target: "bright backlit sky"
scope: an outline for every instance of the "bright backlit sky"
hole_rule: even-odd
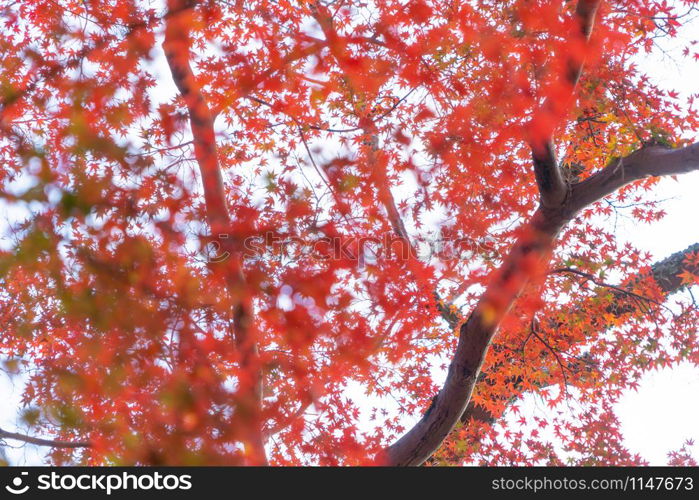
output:
[[[699,367],[684,363],[677,367],[647,374],[644,378],[638,391],[627,393],[618,404],[617,408],[627,446],[633,451],[638,452],[654,465],[666,464],[666,452],[679,448],[685,439],[693,439],[696,444],[693,449],[694,458],[699,458]],[[668,214],[662,221],[652,224],[642,225],[626,220],[619,220],[618,236],[635,242],[638,246],[651,252],[657,259],[661,259],[694,243],[699,242],[699,224],[696,217],[699,212],[699,171],[672,179],[663,179],[653,193],[654,198],[667,200],[663,205]],[[657,51],[650,58],[640,61],[640,65],[650,74],[659,85],[678,90],[683,97],[699,93],[699,63],[695,60],[681,59],[681,67],[670,58]],[[699,28],[699,20],[695,19],[683,28],[683,38],[692,40],[692,31],[696,34]],[[679,43],[660,42],[669,53],[679,55]],[[693,139],[699,138],[699,131],[695,131]]]
[[[654,465],[665,464],[667,451],[678,449],[686,439],[693,439],[699,443],[699,368],[686,363],[677,367],[647,374],[637,391],[627,393],[617,405],[617,412],[621,420],[626,445],[633,452],[639,453]],[[661,221],[644,226],[622,217],[617,220],[617,234],[620,239],[632,241],[637,246],[650,252],[656,259],[660,259],[699,241],[699,225],[696,218],[699,213],[699,172],[681,176],[677,180],[665,179],[656,187],[651,196],[666,201],[662,204],[668,215]],[[699,63],[681,59],[681,67],[657,50],[654,56],[638,61],[658,84],[678,90],[685,96],[691,93],[699,93]],[[0,375],[0,427],[9,430],[18,430],[17,410],[20,406],[21,384],[11,382],[4,373]],[[43,451],[29,445],[16,448],[6,447],[5,452],[12,465],[27,465],[43,463]],[[522,403],[523,414],[544,416],[546,410],[533,397]],[[699,20],[684,28],[685,37],[690,38],[691,30],[699,31]],[[677,43],[661,42],[663,48],[672,55]],[[699,444],[694,449],[695,457],[699,458]],[[8,442],[13,445],[20,443]]]

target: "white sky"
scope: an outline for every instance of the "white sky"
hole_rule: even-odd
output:
[[[639,453],[653,465],[665,464],[667,451],[678,449],[686,439],[693,439],[698,443],[694,448],[694,457],[699,459],[699,368],[685,363],[674,368],[651,372],[645,375],[638,390],[626,393],[616,407],[621,423],[626,446],[633,452]],[[662,204],[668,215],[663,220],[652,224],[642,225],[629,219],[619,218],[617,222],[617,235],[621,241],[628,240],[640,248],[651,252],[655,259],[660,259],[699,241],[699,225],[695,220],[699,211],[699,171],[673,179],[664,179],[651,194],[652,198],[667,200]],[[658,51],[654,56],[639,61],[644,70],[659,84],[679,91],[685,96],[691,93],[699,93],[699,62],[681,59],[681,68]],[[21,383],[10,381],[6,375],[0,374],[0,427],[9,430],[19,430],[17,412],[19,408],[22,389]],[[6,447],[5,451],[12,465],[34,465],[43,463],[44,450],[31,446],[21,446],[16,448]],[[532,397],[522,402],[521,409],[523,414],[544,416],[546,410]],[[691,28],[699,28],[699,20],[685,27],[685,35],[690,38]],[[664,50],[673,50],[673,45],[662,41]],[[165,85],[170,86],[169,78]]]
[[[684,362],[675,368],[652,372],[645,375],[638,391],[629,391],[616,406],[626,444],[631,450],[639,453],[654,465],[665,465],[667,451],[678,449],[686,439],[694,439],[693,456],[699,460],[699,367]],[[651,195],[658,199],[667,199],[663,206],[668,215],[661,221],[653,224],[642,225],[626,220],[619,223],[617,236],[634,242],[640,247],[651,252],[656,261],[699,241],[699,224],[696,219],[699,212],[699,171],[678,177],[676,181],[668,177],[662,180]],[[695,59],[678,59],[682,67],[656,50],[652,57],[640,61],[640,65],[659,85],[678,90],[682,98],[699,92],[699,62]],[[683,27],[682,39],[696,39],[699,26],[699,20],[695,19]],[[661,41],[662,47],[672,55],[680,55],[681,46],[676,42],[669,43]],[[694,139],[699,138],[699,131],[695,132]]]

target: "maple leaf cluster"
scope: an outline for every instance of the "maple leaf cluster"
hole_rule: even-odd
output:
[[[575,184],[646,144],[686,145],[685,132],[698,129],[693,104],[657,86],[636,64],[659,36],[675,37],[693,1],[619,0],[601,2],[594,22],[580,29],[575,2],[548,0],[217,1],[77,0],[21,0],[0,7],[0,202],[10,224],[0,227],[0,354],[25,383],[22,414],[31,431],[90,446],[53,448],[49,459],[56,463],[119,464],[363,464],[380,462],[382,450],[428,408],[458,341],[460,327],[497,274],[506,287],[530,280],[512,307],[492,293],[482,318],[499,325],[464,417],[429,462],[437,464],[641,464],[643,459],[625,448],[612,406],[650,370],[686,361],[698,363],[697,308],[686,298],[668,299],[673,290],[648,277],[651,256],[616,239],[609,220],[618,205],[634,206],[625,213],[642,224],[662,218],[662,207],[647,198],[657,179],[643,179],[582,210],[560,233],[548,266],[532,261],[507,278],[496,273],[540,203],[530,144],[553,137],[563,177]],[[523,394],[538,394],[557,415],[550,420],[516,416]],[[417,246],[436,235],[444,241],[465,243],[457,253],[420,257]],[[684,287],[697,285],[697,252],[685,260],[680,278]],[[399,251],[373,251],[364,243],[380,241],[388,234]],[[671,458],[676,462],[691,460],[685,447]],[[684,58],[696,56],[689,43]]]

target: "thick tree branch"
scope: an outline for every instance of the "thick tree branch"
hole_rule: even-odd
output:
[[[614,160],[606,167],[590,177],[573,186],[571,195],[563,211],[564,216],[569,217],[592,203],[601,199],[627,184],[643,178],[676,175],[691,172],[699,169],[699,142],[683,148],[672,149],[661,146],[650,146],[644,147],[625,157]]]
[[[408,252],[408,260],[417,259],[417,250],[409,236],[403,220],[398,210],[386,172],[387,165],[379,161],[380,155],[378,134],[375,121],[388,115],[400,105],[415,89],[414,87],[389,109],[370,122],[350,130],[361,130],[368,139],[367,160],[372,169],[372,176],[378,193],[378,197],[386,212],[388,220],[394,233],[401,239],[404,246],[403,253]],[[319,2],[314,2],[312,6],[313,15],[321,28],[335,58],[342,64],[344,55],[337,42],[340,38],[333,25],[333,19],[329,10]],[[442,302],[436,290],[434,295],[438,310],[447,323],[453,328],[457,326],[460,316],[449,309],[451,304]]]
[[[658,286],[663,295],[664,300],[684,287],[681,276],[684,271],[699,275],[699,268],[686,261],[690,256],[699,253],[699,243],[695,243],[682,250],[675,253],[664,259],[653,264],[649,272],[641,274],[630,279],[628,283],[639,283],[652,279]],[[613,285],[592,279],[598,286],[617,290],[614,301],[606,310],[614,316],[632,312],[639,307],[639,303],[626,300],[624,299],[630,294],[643,301],[657,302],[624,289],[621,285]],[[462,415],[460,421],[467,424],[470,419],[491,424],[500,418],[501,414],[493,414],[484,408],[475,404],[471,401]],[[594,278],[586,273],[580,273],[575,270],[569,269],[565,270],[554,270],[550,273],[558,271],[578,274],[588,279]]]
[[[579,36],[587,42],[589,40],[595,20],[596,13],[601,0],[579,0],[576,6],[576,18],[579,24]],[[570,54],[574,57],[570,57],[568,62],[569,70],[567,77],[569,83],[572,87],[576,86],[582,73],[584,62],[583,58],[574,59],[575,54]]]
[[[536,180],[540,196],[540,200],[541,204],[551,208],[559,206],[564,200],[567,193],[567,186],[562,174],[560,167],[558,165],[552,140],[550,138],[541,141],[537,140],[530,141],[530,145],[532,152],[532,158]]]
[[[87,448],[93,446],[89,441],[70,441],[54,440],[35,437],[19,433],[11,432],[0,428],[0,439],[8,439],[15,440],[38,446],[44,446],[56,448]]]
[[[683,250],[679,251],[660,261],[652,265],[650,274],[661,290],[668,296],[676,292],[685,286],[680,275],[684,272],[689,272],[695,274],[699,274],[699,266],[694,266],[686,261],[691,256],[699,253],[699,242],[689,246]]]
[[[524,287],[536,273],[531,270],[548,262],[549,252],[559,231],[582,209],[632,181],[646,177],[672,175],[699,170],[699,143],[684,148],[671,150],[655,146],[647,147],[616,161],[584,181],[573,186],[572,193],[561,208],[551,209],[542,204],[534,215],[526,231],[515,244],[468,319],[461,325],[459,341],[444,384],[431,406],[418,423],[397,441],[386,449],[386,461],[392,465],[419,465],[433,453],[452,429],[467,408],[487,350],[500,322]]]
[[[555,116],[560,114],[560,110],[567,107],[565,103],[557,102],[548,98],[535,114],[530,127],[540,136],[533,137],[528,141],[531,149],[536,180],[540,195],[540,201],[543,206],[550,208],[559,206],[566,198],[568,187],[556,159],[552,134],[554,129],[552,123],[545,124],[544,116]],[[587,44],[591,33],[599,0],[579,0],[575,12],[579,32],[573,35],[580,38]],[[582,73],[585,59],[572,51],[568,55],[567,64],[568,68],[564,80],[561,84],[569,88],[571,97]]]
[[[201,173],[207,210],[207,219],[213,233],[225,232],[228,228],[229,219],[222,178],[218,160],[214,129],[214,117],[203,95],[190,65],[190,46],[189,31],[192,19],[194,2],[187,0],[170,0],[168,4],[171,11],[180,11],[177,15],[168,16],[163,47],[173,80],[187,106],[193,139],[195,157]],[[187,4],[191,8],[184,8]]]
[[[597,279],[593,274],[581,271],[580,270],[568,267],[553,269],[550,273],[555,274],[559,274],[568,273],[582,277],[598,286],[602,288],[607,288],[612,290],[619,296],[630,296],[642,301],[653,303],[657,305],[661,305],[661,303],[655,300],[636,293],[630,290],[625,289],[622,286],[610,284]]]
[[[238,396],[236,417],[241,428],[247,457],[252,465],[266,464],[264,437],[260,415],[262,408],[262,375],[257,344],[253,330],[252,300],[246,292],[246,284],[239,252],[235,247],[233,239],[226,237],[231,224],[218,157],[214,126],[215,115],[211,111],[198,83],[190,64],[190,30],[193,23],[195,1],[191,0],[168,0],[169,12],[179,12],[167,18],[163,48],[173,79],[187,107],[193,140],[195,157],[202,179],[206,209],[206,217],[213,236],[218,238],[222,248],[232,256],[220,270],[225,274],[227,284],[234,301],[233,312],[234,342],[240,354],[240,368],[244,375],[239,378]]]
[[[453,428],[467,408],[488,348],[500,322],[531,277],[532,270],[546,263],[553,241],[562,225],[550,223],[543,211],[539,210],[510,252],[471,314],[461,326],[456,352],[449,367],[446,381],[434,400],[432,405],[415,426],[386,450],[385,461],[391,465],[418,465],[424,462],[439,446]]]

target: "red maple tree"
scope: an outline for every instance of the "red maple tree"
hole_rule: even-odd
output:
[[[19,0],[0,6],[0,171],[2,206],[16,223],[6,232],[0,260],[0,347],[7,371],[24,376],[23,418],[31,433],[0,431],[0,438],[50,446],[52,463],[123,464],[635,464],[643,461],[624,447],[612,405],[649,370],[698,360],[697,306],[674,292],[698,283],[699,244],[654,264],[647,253],[617,240],[607,217],[619,201],[639,223],[661,219],[663,209],[648,199],[659,178],[699,170],[699,146],[686,139],[698,128],[693,103],[654,85],[634,62],[652,50],[657,35],[673,37],[697,2],[645,0],[383,0],[378,3],[352,0],[167,0]],[[539,394],[558,415],[535,423],[542,432],[498,424],[524,394]],[[671,456],[673,463],[692,462],[685,447]],[[684,56],[697,57],[690,43]]]

